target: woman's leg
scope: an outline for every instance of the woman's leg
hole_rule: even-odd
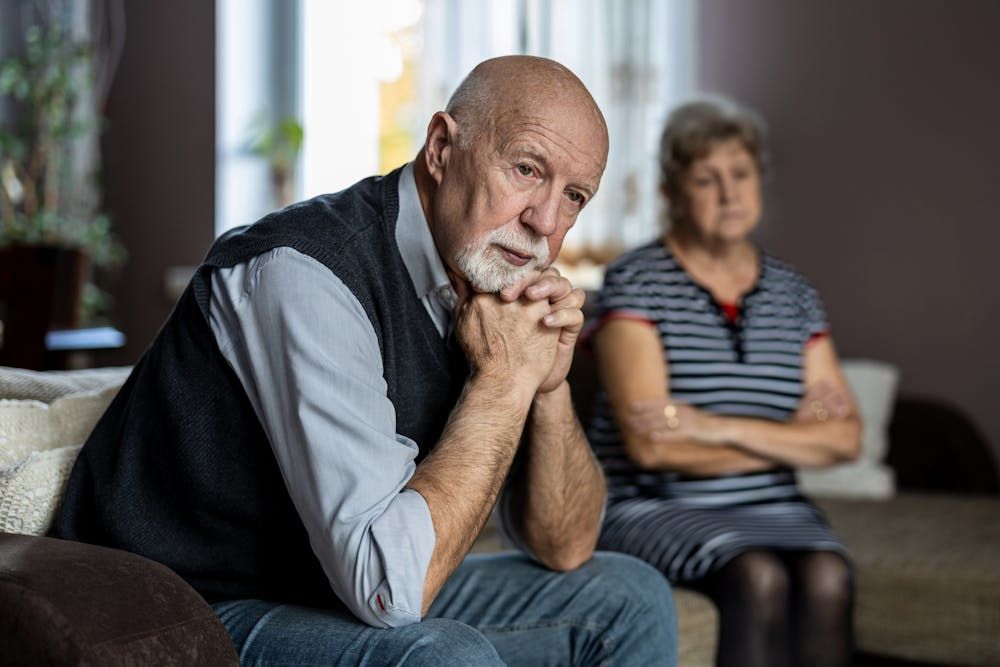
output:
[[[716,663],[721,667],[782,667],[790,664],[789,644],[790,630],[790,583],[785,564],[775,553],[767,551],[751,551],[739,555],[697,586],[713,599],[719,610],[719,637]]]
[[[792,579],[794,621],[792,646],[796,665],[843,666],[851,664],[853,651],[852,615],[853,601],[853,579],[850,566],[840,554],[827,551],[793,552],[786,557]]]

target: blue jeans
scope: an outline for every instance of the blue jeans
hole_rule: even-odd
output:
[[[663,575],[645,563],[623,554],[597,553],[590,562],[570,573],[553,573],[516,554],[473,555],[466,558],[440,591],[426,618],[421,623],[394,629],[376,629],[363,624],[345,611],[308,608],[257,600],[226,601],[212,606],[233,640],[243,665],[398,665],[439,667],[453,665],[674,665],[676,661],[676,629],[673,601]]]

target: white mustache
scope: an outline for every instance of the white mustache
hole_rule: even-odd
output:
[[[546,241],[543,237],[537,237],[524,230],[513,228],[502,227],[490,231],[481,239],[481,247],[486,247],[492,243],[533,257],[532,263],[538,267],[546,265],[549,258],[549,250]]]

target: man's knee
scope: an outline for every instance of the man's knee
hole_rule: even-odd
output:
[[[599,551],[582,570],[601,599],[611,617],[608,633],[614,640],[617,661],[624,661],[628,664],[676,664],[676,615],[671,589],[664,575],[643,561],[624,554]]]
[[[670,586],[662,573],[643,561],[628,555],[610,552],[597,552],[584,568],[588,570],[587,575],[592,578],[594,584],[606,590],[609,600],[624,593],[624,601],[643,613],[649,613],[661,617],[666,621],[673,621],[674,605]]]
[[[503,665],[494,647],[484,635],[477,630],[461,622],[448,619],[436,618],[392,631],[407,635],[404,655],[400,656],[399,662],[413,667],[430,666],[436,667],[444,664],[467,665]]]

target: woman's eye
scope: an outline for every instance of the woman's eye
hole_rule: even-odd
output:
[[[524,176],[531,176],[535,174],[534,169],[530,165],[524,164],[518,164],[517,169],[520,174]]]

